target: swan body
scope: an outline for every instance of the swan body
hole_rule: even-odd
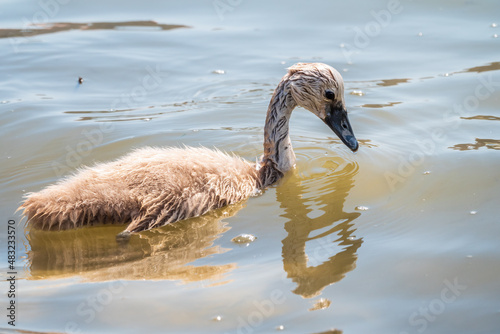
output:
[[[258,175],[255,166],[238,157],[214,150],[187,147],[183,149],[179,148],[145,148],[136,150],[118,160],[83,169],[78,174],[30,195],[24,205],[28,212],[37,212],[39,216],[34,215],[29,219],[43,229],[66,229],[99,222],[130,223],[125,231],[132,232],[149,229],[187,218],[201,215],[213,209],[238,202],[252,195],[257,188]]]
[[[20,207],[33,227],[48,230],[60,230],[98,223],[129,223],[124,232],[131,233],[158,227],[180,220],[202,215],[208,211],[241,201],[279,180],[296,162],[288,132],[289,117],[296,106],[302,106],[315,114],[327,124],[352,151],[357,150],[358,144],[353,134],[345,109],[342,78],[338,72],[330,66],[319,63],[299,63],[289,68],[273,94],[268,109],[264,131],[264,155],[259,163],[250,163],[236,156],[204,148],[144,148],[136,150],[117,160],[84,168],[72,176],[37,192],[28,194],[25,201]]]

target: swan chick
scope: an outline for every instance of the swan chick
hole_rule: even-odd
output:
[[[202,215],[209,211],[238,202],[275,183],[295,165],[295,156],[289,135],[289,121],[293,109],[298,106],[305,108],[320,118],[341,140],[352,151],[358,150],[358,143],[353,133],[345,108],[343,79],[338,71],[328,65],[320,63],[299,63],[290,67],[276,88],[269,104],[264,129],[264,153],[261,161],[252,163],[234,155],[201,147],[169,148],[148,147],[135,150],[117,160],[81,169],[73,175],[37,192],[27,194],[24,202],[19,208],[33,228],[48,230],[62,230],[101,223],[129,223],[120,236],[125,238],[132,233],[155,228],[181,220]]]

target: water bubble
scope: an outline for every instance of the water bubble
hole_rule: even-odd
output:
[[[425,175],[427,175],[431,173],[431,171],[426,171],[422,173]]]
[[[355,91],[351,91],[350,94],[351,95],[355,95],[362,96],[366,94],[363,91],[359,90],[353,90]]]
[[[250,196],[254,197],[258,196],[262,194],[262,190],[260,189],[254,189],[254,190]]]
[[[477,211],[473,211],[475,210],[469,212],[471,213],[469,214],[473,215],[477,214]]]
[[[366,211],[370,209],[366,206],[357,206],[356,205],[355,210],[360,211]]]
[[[284,330],[285,327],[283,325],[279,325],[276,329],[276,330],[280,331]]]
[[[421,33],[420,31],[417,35],[418,37],[422,37],[423,35],[422,31]]]
[[[233,243],[240,244],[245,244],[247,245],[252,242],[256,240],[256,238],[254,235],[248,234],[243,233],[235,237],[231,240]]]
[[[342,42],[340,45],[341,48],[344,48],[345,46],[344,42],[343,44]]]
[[[213,320],[214,321],[218,322],[222,320],[222,317],[219,315],[218,315],[214,317]]]
[[[492,23],[491,26],[492,28],[496,28],[497,27],[497,23]]]
[[[492,38],[493,37],[494,38],[498,38],[498,34],[493,34]]]
[[[212,71],[213,74],[225,74],[225,71],[220,69]]]
[[[474,256],[470,255],[465,256],[468,258],[474,258],[472,257]]]

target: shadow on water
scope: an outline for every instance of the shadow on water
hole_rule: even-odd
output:
[[[348,162],[339,157],[325,157],[313,162],[321,164],[321,168],[329,171],[305,176],[295,175],[285,180],[281,186],[277,188],[277,198],[285,212],[282,216],[288,219],[284,226],[289,235],[282,241],[283,245],[282,253],[284,266],[287,276],[298,285],[293,292],[306,298],[317,296],[327,286],[341,280],[346,274],[354,269],[357,258],[357,251],[362,243],[362,239],[357,239],[354,235],[353,221],[360,216],[359,212],[344,212],[344,203],[349,192],[353,186],[353,179],[358,171],[358,163]]]
[[[157,229],[132,235],[127,243],[116,243],[116,235],[123,230],[125,226],[103,226],[56,232],[31,230],[27,237],[31,249],[28,253],[28,261],[31,279],[53,279],[79,275],[85,281],[104,281],[121,279],[134,280],[138,279],[159,280],[179,280],[185,283],[207,280],[221,282],[229,272],[236,268],[236,264],[232,263],[219,265],[196,265],[189,264],[198,259],[225,252],[223,248],[213,244],[218,237],[229,229],[222,220],[233,215],[243,207],[244,202],[208,214],[200,217],[183,221]]]

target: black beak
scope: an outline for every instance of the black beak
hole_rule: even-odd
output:
[[[335,133],[341,140],[344,144],[354,152],[358,149],[359,146],[352,129],[348,119],[347,112],[344,108],[339,108],[333,104],[329,104],[326,108],[326,116],[324,121]]]

